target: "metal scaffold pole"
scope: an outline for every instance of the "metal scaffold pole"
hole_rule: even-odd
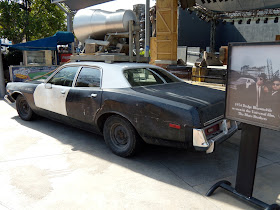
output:
[[[69,32],[73,32],[73,23],[72,18],[73,20],[73,14],[62,6],[60,3],[56,3],[56,4],[60,9],[66,13],[67,17],[67,31]],[[73,55],[74,53],[74,42],[71,43],[71,49]]]
[[[2,58],[1,43],[1,39],[0,42],[0,97],[2,98],[4,97],[6,92],[5,87],[4,73],[3,64]]]
[[[211,23],[210,38],[210,50],[213,54],[215,51],[215,47],[216,31],[216,21],[214,18],[212,21],[211,19]]]
[[[146,0],[145,11],[145,57],[149,57],[150,41],[150,21],[149,14],[150,4],[150,0]]]

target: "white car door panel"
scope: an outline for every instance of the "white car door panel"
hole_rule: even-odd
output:
[[[39,84],[35,90],[34,95],[34,101],[36,106],[43,109],[67,116],[66,105],[66,99],[68,94],[71,87],[56,85],[50,85],[47,89],[45,85],[46,84]]]
[[[56,113],[67,116],[66,105],[66,99],[75,77],[80,67],[78,66],[68,66],[66,67],[61,69],[46,82],[48,83],[41,84],[36,87],[34,94],[34,101],[36,106],[43,109]]]

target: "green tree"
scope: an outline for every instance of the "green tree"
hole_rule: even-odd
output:
[[[0,37],[3,38],[7,38],[15,43],[18,43],[22,41],[24,36],[25,22],[25,13],[20,7],[20,5],[15,2],[5,1],[1,1],[0,4]]]
[[[9,39],[14,43],[18,43],[22,42],[24,38],[28,41],[43,38],[54,35],[58,31],[66,31],[66,16],[62,10],[55,4],[51,4],[50,0],[28,0],[23,1],[9,0],[0,0],[0,37]]]

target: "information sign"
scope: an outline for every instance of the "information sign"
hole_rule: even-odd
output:
[[[267,43],[233,43],[229,45],[229,56],[227,89],[226,106],[226,112],[225,114],[226,118],[258,126],[276,130],[280,130],[280,81],[279,77],[280,63],[279,55],[280,49],[280,42],[271,42]]]

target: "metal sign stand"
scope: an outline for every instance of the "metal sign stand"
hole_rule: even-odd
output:
[[[236,183],[235,188],[232,187],[230,182],[225,180],[218,182],[210,188],[206,195],[207,196],[211,196],[216,189],[220,187],[232,193],[240,198],[266,210],[280,210],[280,206],[276,204],[269,205],[253,197],[252,197],[255,175],[258,153],[261,128],[261,127],[243,123],[242,130],[241,138],[238,164],[236,179]]]

